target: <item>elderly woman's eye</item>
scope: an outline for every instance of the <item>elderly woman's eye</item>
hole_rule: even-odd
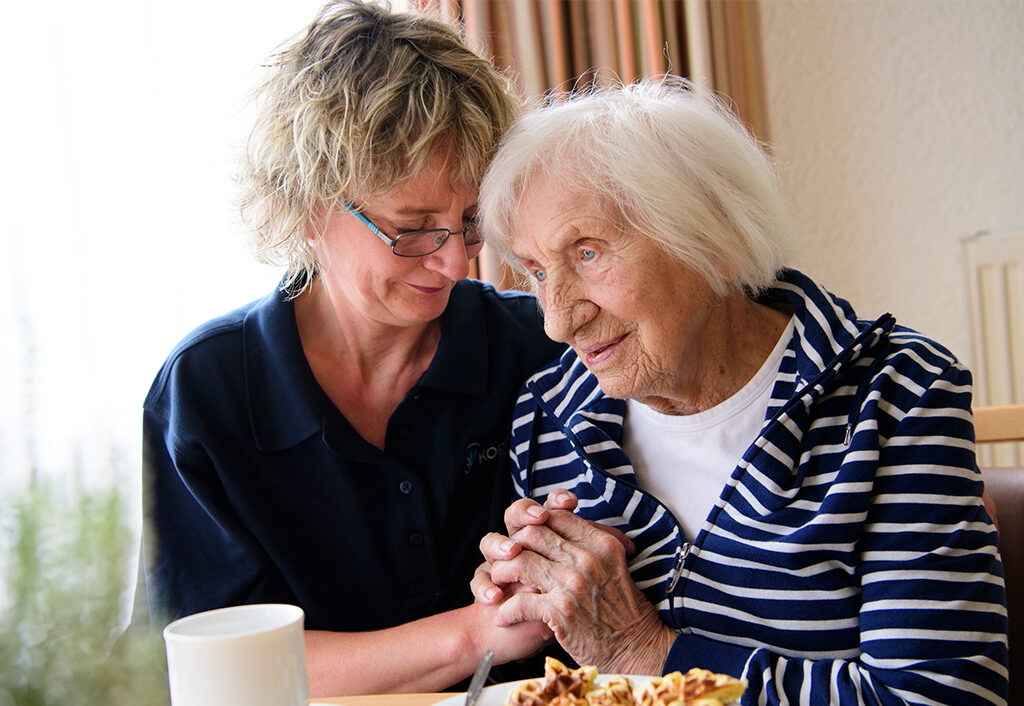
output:
[[[537,281],[541,282],[546,279],[546,272],[543,270],[537,269],[532,272],[533,276]]]
[[[591,261],[596,258],[597,252],[591,249],[585,248],[580,249],[580,257],[585,261]]]

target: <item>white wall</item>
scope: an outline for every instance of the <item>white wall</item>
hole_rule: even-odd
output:
[[[764,0],[761,8],[770,139],[783,166],[783,187],[794,204],[804,244],[796,264],[848,300],[866,317],[890,311],[901,321],[939,340],[970,365],[972,356],[961,239],[980,230],[1003,231],[1024,229],[1024,3],[1019,0]]]

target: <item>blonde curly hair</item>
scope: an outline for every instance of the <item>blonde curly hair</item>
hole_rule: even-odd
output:
[[[326,4],[314,21],[270,60],[271,75],[256,91],[257,117],[247,145],[240,178],[242,218],[252,233],[252,246],[259,261],[288,266],[283,288],[295,294],[307,287],[318,269],[311,236],[320,237],[317,214],[332,212],[339,200],[382,193],[417,174],[439,149],[453,149],[449,175],[450,181],[478,185],[503,133],[521,111],[511,80],[464,43],[458,28],[421,14],[393,12],[388,5],[364,0],[348,0]]]

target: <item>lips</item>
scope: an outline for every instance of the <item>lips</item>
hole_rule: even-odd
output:
[[[622,338],[606,343],[602,343],[580,350],[584,363],[589,368],[598,365],[612,356],[622,339]]]
[[[438,293],[447,290],[448,286],[431,287],[409,284],[411,288],[421,293],[429,295]]]

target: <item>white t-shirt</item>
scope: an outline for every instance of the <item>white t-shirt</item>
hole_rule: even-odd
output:
[[[628,400],[623,431],[623,448],[633,463],[640,487],[655,495],[672,511],[691,541],[695,538],[743,454],[760,432],[783,357],[794,328],[792,318],[769,356],[751,380],[731,397],[704,412],[688,415],[665,415],[637,401]]]

